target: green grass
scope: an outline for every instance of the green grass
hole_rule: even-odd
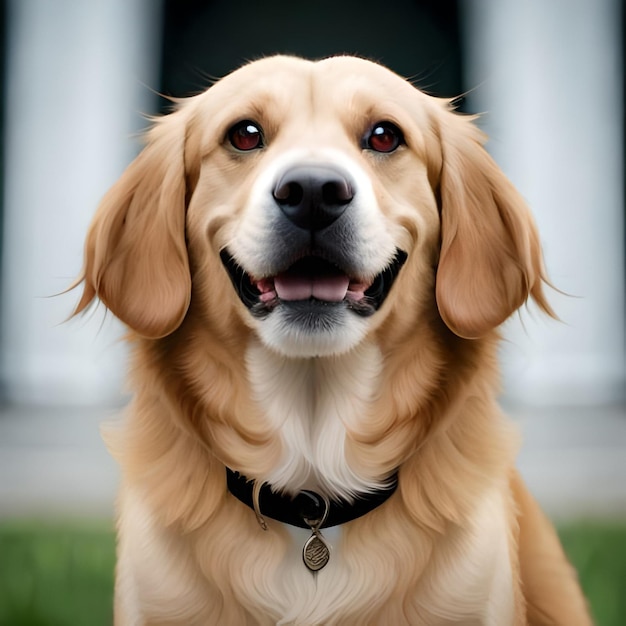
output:
[[[110,626],[112,622],[112,600],[114,557],[114,535],[110,524],[46,524],[2,522],[0,526],[0,626]],[[626,524],[610,523],[581,523],[562,527],[560,533],[565,549],[579,573],[581,583],[589,600],[598,626],[624,626],[626,622]]]
[[[572,563],[578,571],[581,584],[590,604],[597,626],[626,626],[626,524],[610,523],[601,524],[595,523],[582,523],[561,528],[559,533],[564,547]]]
[[[27,523],[1,523],[0,528],[0,626],[110,626],[112,622],[112,599],[115,540],[111,525],[78,524],[68,525],[43,525]]]

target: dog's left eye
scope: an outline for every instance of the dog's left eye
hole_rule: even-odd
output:
[[[364,147],[382,153],[389,153],[394,151],[405,141],[401,130],[394,124],[390,122],[378,122],[373,126],[364,139]]]
[[[243,120],[234,125],[228,132],[228,138],[232,146],[238,150],[243,151],[248,151],[258,149],[263,147],[263,137],[262,130],[259,125],[252,121],[248,120]]]

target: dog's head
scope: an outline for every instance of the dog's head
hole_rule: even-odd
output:
[[[448,102],[429,97],[390,71],[369,61],[339,56],[315,63],[290,57],[273,57],[249,64],[216,83],[207,92],[184,101],[175,112],[159,120],[149,134],[146,147],[103,200],[88,234],[84,271],[84,293],[76,312],[83,310],[96,296],[137,334],[153,339],[171,334],[192,314],[218,326],[238,320],[270,347],[287,356],[321,356],[345,352],[376,331],[395,311],[394,323],[410,327],[419,315],[438,314],[453,332],[468,339],[488,334],[532,295],[544,309],[549,310],[541,292],[542,264],[537,232],[522,200],[482,147],[483,138],[470,118],[453,113]]]

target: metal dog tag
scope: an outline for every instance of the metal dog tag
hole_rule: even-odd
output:
[[[315,572],[319,571],[328,563],[330,556],[330,551],[321,534],[318,529],[312,529],[313,533],[309,539],[306,542],[303,548],[303,560],[306,566],[310,571]]]
[[[330,508],[330,501],[324,496],[311,491],[305,490],[300,494],[309,498],[309,505],[313,505],[310,513],[302,516],[303,521],[308,525],[312,532],[312,534],[304,545],[302,555],[304,564],[312,572],[317,572],[327,565],[330,557],[330,550],[321,533],[320,528],[324,523],[328,515]]]

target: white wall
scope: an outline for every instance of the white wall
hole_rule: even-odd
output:
[[[149,90],[158,87],[160,2],[151,0],[14,0],[9,3],[9,31],[6,128],[3,269],[0,309],[2,355],[0,377],[9,400],[30,403],[96,403],[117,397],[123,372],[122,347],[117,341],[120,327],[108,322],[102,325],[103,315],[63,324],[77,301],[78,292],[55,298],[47,297],[66,289],[82,266],[82,245],[89,221],[103,193],[115,180],[140,146],[129,137],[147,124],[139,114],[154,112],[155,95]]]
[[[541,231],[548,272],[553,283],[572,298],[553,292],[550,299],[563,323],[558,323],[525,313],[507,325],[509,342],[503,351],[507,397],[533,404],[566,404],[614,402],[624,398],[624,298],[623,99],[619,0],[461,0],[465,13],[465,58],[472,110],[486,111],[481,124],[490,136],[489,150],[529,202]]]

